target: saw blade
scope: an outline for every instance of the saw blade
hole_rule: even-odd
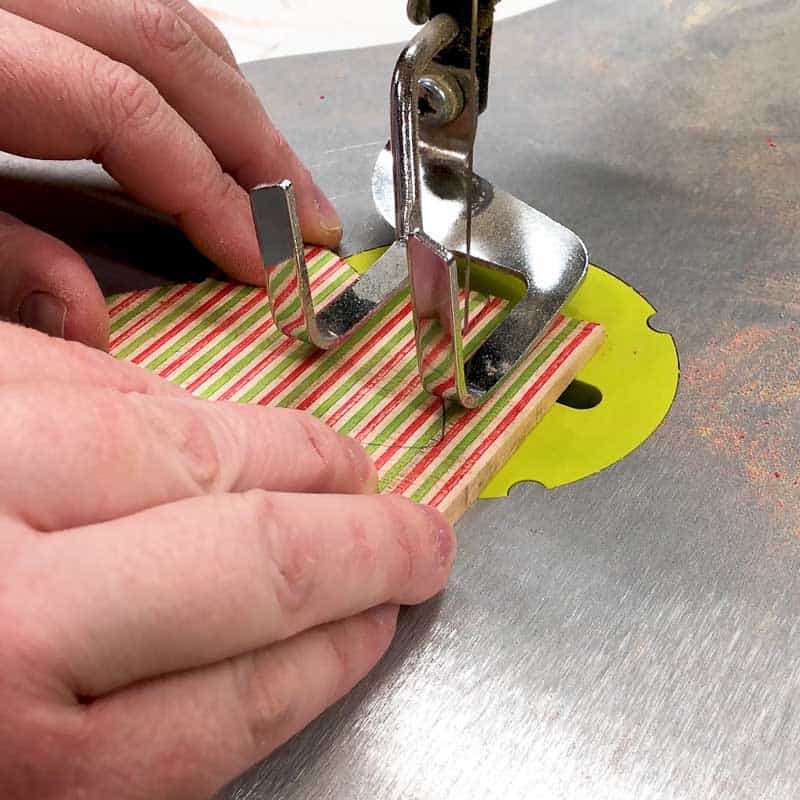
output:
[[[479,0],[472,0],[472,8],[470,28],[470,66],[469,73],[471,98],[470,103],[471,118],[470,123],[469,148],[467,156],[466,173],[466,227],[465,234],[466,242],[464,283],[465,301],[464,299],[463,327],[464,333],[469,329],[470,317],[470,307],[469,303],[471,278],[473,197],[474,188],[474,152],[477,130],[479,107],[479,91],[477,73],[478,24],[479,16]]]

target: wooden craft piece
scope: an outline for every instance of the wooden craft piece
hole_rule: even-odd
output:
[[[418,375],[408,290],[397,293],[384,309],[341,347],[326,353],[281,335],[272,322],[264,289],[209,280],[199,284],[174,285],[117,296],[109,300],[112,354],[142,366],[208,400],[245,402],[303,409],[363,443],[379,467],[382,491],[400,494],[437,508],[454,522],[473,503],[496,470],[505,462],[600,346],[605,336],[600,325],[559,317],[534,352],[506,380],[499,391],[481,408],[470,411],[447,405],[422,390]],[[307,254],[314,298],[320,308],[357,277],[356,273],[333,253],[310,247]],[[472,324],[465,341],[468,354],[505,315],[506,301],[473,292],[470,299]]]

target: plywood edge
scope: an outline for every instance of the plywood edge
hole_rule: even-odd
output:
[[[565,360],[551,380],[547,382],[547,387],[514,421],[505,435],[499,438],[495,446],[488,451],[477,464],[469,479],[463,482],[457,491],[452,493],[439,509],[453,524],[475,503],[490,480],[515,452],[565,390],[602,346],[605,340],[605,332],[601,326],[596,326]]]

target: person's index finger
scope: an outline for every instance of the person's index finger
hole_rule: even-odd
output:
[[[294,181],[298,198],[298,210],[305,238],[309,241],[328,246],[337,245],[341,235],[341,223],[334,208],[290,146],[275,128],[249,84],[226,56],[225,40],[217,30],[220,41],[210,33],[216,30],[209,22],[204,27],[202,14],[181,2],[166,3],[162,0],[141,0],[135,4],[124,0],[84,0],[80,15],[65,12],[63,0],[41,0],[33,6],[25,0],[0,0],[0,5],[85,44],[119,62],[125,63],[152,82],[167,101],[207,144],[224,169],[246,189],[262,183],[288,179]],[[260,278],[258,270],[251,280]]]
[[[306,412],[233,403],[214,403],[189,397],[183,398],[125,397],[124,404],[137,406],[140,417],[156,435],[163,429],[174,431],[181,448],[177,454],[188,464],[200,453],[213,454],[213,462],[201,468],[201,472],[207,473],[204,483],[209,491],[240,492],[256,489],[295,493],[372,494],[377,491],[378,478],[376,468],[362,446],[354,440],[339,434]],[[171,499],[180,499],[192,493],[181,492],[177,482]],[[165,469],[161,469],[163,485],[168,485],[171,478]],[[145,427],[138,425],[142,438],[147,437]]]
[[[45,379],[51,392],[61,393],[62,386],[73,387],[81,392],[95,388],[111,389],[119,392],[184,397],[188,396],[184,390],[144,369],[127,362],[117,360],[106,353],[75,342],[63,341],[34,330],[0,320],[0,386],[8,387],[13,384],[41,384]]]
[[[0,46],[4,61],[15,64],[15,70],[0,71],[0,93],[4,100],[4,124],[0,130],[0,149],[28,157],[68,159],[90,158],[100,162],[136,199],[152,208],[175,217],[198,248],[235,278],[250,280],[262,269],[247,194],[231,176],[225,174],[210,150],[194,130],[166,102],[154,86],[129,67],[67,37],[4,11],[0,11],[0,24],[6,33]]]
[[[377,471],[362,447],[301,412],[225,403],[211,403],[186,396],[174,397],[122,393],[98,387],[23,383],[2,387],[6,413],[0,417],[0,441],[5,441],[5,472],[0,464],[0,482],[15,486],[5,509],[42,531],[53,531],[111,520],[158,505],[200,495],[261,489],[288,492],[358,494],[376,491]],[[94,485],[102,475],[103,492],[76,493],[73,487]],[[54,391],[58,393],[59,416],[46,413]],[[50,442],[59,440],[58,458],[53,457]],[[19,430],[27,431],[24,439],[14,434]],[[117,382],[128,374],[122,370]]]

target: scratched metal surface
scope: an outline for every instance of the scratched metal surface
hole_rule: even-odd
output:
[[[676,405],[666,424],[639,452],[607,472],[557,492],[519,485],[507,500],[479,503],[460,525],[460,555],[451,587],[439,603],[406,614],[396,644],[375,675],[315,725],[220,795],[231,800],[374,798],[791,798],[800,794],[800,676],[800,269],[800,2],[565,0],[497,28],[490,112],[482,119],[477,164],[483,174],[581,233],[598,262],[638,287],[660,309],[654,325],[675,333],[684,373]],[[351,250],[385,241],[386,232],[372,210],[368,186],[375,151],[385,137],[385,88],[397,47],[253,65],[248,72],[276,117],[345,211]]]
[[[524,484],[503,501],[480,502],[459,525],[460,552],[451,587],[439,601],[404,614],[396,643],[376,673],[309,729],[219,795],[226,800],[339,800],[471,798],[794,798],[800,786],[800,676],[800,364],[800,47],[800,3],[795,0],[566,0],[497,27],[491,109],[482,121],[477,166],[484,175],[578,231],[589,245],[594,259],[640,289],[660,311],[654,324],[676,335],[684,377],[668,422],[637,453],[600,475],[555,492]],[[385,241],[387,233],[371,206],[369,176],[375,152],[386,138],[386,90],[396,47],[255,63],[247,70],[273,114],[344,210],[350,250]],[[14,161],[4,165],[0,204],[65,235],[91,254],[109,290],[145,282],[141,271],[158,246],[165,264],[186,253],[178,235],[148,219],[117,213],[99,187],[78,213],[48,216],[29,190],[31,176],[67,191],[76,173]],[[133,268],[113,281],[105,265],[122,261]]]

